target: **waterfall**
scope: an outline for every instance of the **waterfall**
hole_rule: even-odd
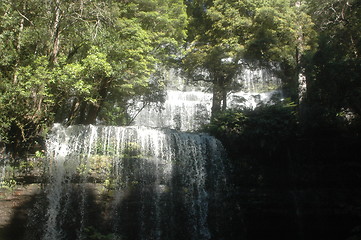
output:
[[[210,116],[212,94],[197,90],[184,91],[176,90],[167,90],[166,100],[161,110],[148,107],[139,113],[135,120],[135,125],[140,125],[154,127],[170,128],[182,131],[189,131],[198,129],[203,124],[207,123]]]
[[[12,185],[16,183],[14,182],[12,182],[12,178],[13,170],[10,165],[9,162],[10,157],[8,155],[1,153],[0,154],[0,193],[2,194],[3,191],[1,190],[7,190],[5,189],[11,188]]]
[[[210,92],[211,87],[206,84],[194,86],[186,85],[187,79],[182,78],[181,74],[173,69],[163,72],[163,74],[168,87],[166,91],[166,98],[162,109],[147,106],[135,117],[134,125],[139,125],[152,127],[176,129],[182,131],[193,131],[198,129],[205,124],[210,122],[212,95]],[[231,108],[250,108],[254,109],[259,103],[266,103],[270,101],[274,95],[282,95],[280,90],[281,80],[275,76],[271,70],[266,68],[259,68],[255,69],[245,66],[241,73],[236,77],[235,82],[240,88],[228,93],[228,106]],[[136,112],[133,108],[130,112]],[[137,106],[136,109],[138,109],[142,106]]]
[[[6,171],[6,159],[2,158],[1,154],[0,156],[0,189],[3,188],[5,178],[6,174],[5,169]]]
[[[221,213],[224,205],[222,200],[226,194],[226,170],[225,163],[226,155],[221,143],[216,139],[204,133],[190,133],[209,121],[212,97],[206,86],[198,87],[185,87],[183,79],[173,70],[167,73],[169,84],[163,110],[146,108],[137,115],[133,126],[124,127],[110,126],[79,125],[66,127],[56,123],[47,139],[47,181],[42,202],[38,203],[35,211],[44,217],[29,224],[30,239],[55,240],[111,239],[118,240],[130,239],[139,240],[176,240],[180,239],[199,240],[215,239],[220,233],[224,219]],[[242,104],[248,107],[253,107],[261,101],[268,101],[273,93],[269,89],[262,93],[253,92],[261,87],[266,88],[264,83],[252,83],[253,79],[264,77],[265,70],[254,71],[248,70],[236,80],[246,87],[240,92],[232,92],[229,96],[231,105],[238,107]],[[39,224],[45,227],[39,229]]]
[[[76,126],[64,127],[60,125],[55,125],[47,141],[48,149],[50,182],[46,191],[48,204],[43,240],[71,239],[66,230],[76,226],[75,239],[86,239],[89,230],[95,220],[89,219],[88,198],[90,183],[111,200],[107,212],[111,215],[107,221],[113,239],[186,239],[203,240],[211,238],[211,231],[208,226],[208,213],[209,205],[216,201],[225,185],[224,165],[225,153],[219,141],[212,137],[205,134],[197,134],[185,133],[167,129],[162,130],[138,126],[128,127],[102,126]],[[75,188],[77,193],[74,208],[73,192]]]

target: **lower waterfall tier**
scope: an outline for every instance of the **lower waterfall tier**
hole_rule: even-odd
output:
[[[49,182],[44,190],[46,196],[36,210],[38,216],[46,216],[36,220],[38,226],[40,221],[45,228],[37,229],[36,237],[46,240],[71,239],[88,239],[89,234],[106,234],[111,239],[186,239],[201,240],[210,239],[216,227],[208,227],[217,223],[216,217],[209,217],[209,209],[220,205],[222,192],[225,188],[224,160],[225,153],[219,141],[209,135],[182,133],[170,130],[160,130],[142,127],[71,126],[67,128],[56,124],[47,142],[48,161],[47,172]],[[102,196],[103,200],[94,200],[94,191]],[[98,204],[103,201],[104,206]],[[96,208],[99,212],[93,212]]]

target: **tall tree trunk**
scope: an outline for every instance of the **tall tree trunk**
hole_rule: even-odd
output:
[[[213,90],[211,114],[211,118],[213,119],[222,109],[223,91],[222,82],[220,78],[216,77],[213,83]]]
[[[298,38],[297,40],[298,44],[296,47],[295,60],[296,58],[296,66],[298,86],[298,101],[300,105],[301,105],[306,96],[307,90],[307,81],[305,73],[305,69],[301,66],[301,58],[303,51],[304,53],[303,44],[304,40],[303,35],[303,30],[301,25],[299,25],[298,28]],[[301,8],[302,2],[302,1],[298,0],[295,4],[297,8]]]
[[[79,111],[79,116],[77,117],[76,124],[83,124],[85,123],[85,119],[86,113],[87,103],[85,101],[81,100]]]
[[[85,124],[95,124],[96,122],[97,117],[99,113],[100,109],[101,108],[100,103],[88,103],[87,115],[85,120]]]
[[[103,105],[108,93],[108,89],[111,82],[111,79],[107,78],[103,78],[99,89],[98,91],[99,97],[98,101],[95,103],[89,103],[88,106],[88,111],[87,116],[85,122],[87,124],[95,124],[100,111]]]
[[[53,17],[52,24],[50,27],[51,45],[49,50],[49,66],[52,67],[57,63],[58,59],[59,50],[60,44],[60,36],[61,32],[60,27],[61,17],[60,0],[53,0],[51,1],[55,4],[54,7],[49,6],[50,10],[49,9],[51,15],[52,13],[52,19]],[[61,95],[57,95],[55,100],[55,105],[53,108],[53,112],[58,119],[62,119],[62,116],[59,117],[59,110],[61,110],[60,102],[61,102],[62,97]]]
[[[55,0],[54,14],[53,21],[51,36],[52,40],[52,48],[50,51],[50,64],[53,64],[57,63],[58,59],[59,50],[60,44],[60,32],[61,34],[60,25],[61,17],[60,0]]]
[[[74,98],[72,101],[71,106],[66,118],[67,124],[73,124],[76,118],[76,117],[80,110],[81,102],[78,98]],[[64,120],[65,114],[64,116],[65,111],[63,110],[59,113],[58,120],[59,118],[62,122]],[[65,108],[64,104],[62,105],[63,109]]]
[[[301,105],[306,97],[307,91],[307,79],[305,73],[305,69],[302,67],[301,66],[298,70],[298,101]]]

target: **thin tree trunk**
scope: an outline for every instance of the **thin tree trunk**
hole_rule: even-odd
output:
[[[304,51],[303,46],[303,42],[304,42],[302,26],[300,24],[298,27],[298,36],[297,43],[298,41],[298,46],[296,46],[296,53],[295,53],[297,77],[298,85],[298,101],[300,105],[301,105],[305,98],[307,93],[307,81],[305,73],[305,69],[301,66],[301,56]],[[295,4],[297,8],[300,8],[303,3],[301,2],[303,1],[297,1]]]
[[[20,63],[20,57],[21,45],[21,41],[22,33],[24,28],[24,24],[25,20],[23,16],[22,17],[20,21],[19,28],[19,32],[17,38],[16,53],[17,51],[18,56],[17,56],[14,68],[15,69],[14,72],[13,81],[14,85],[18,83],[18,67]],[[26,4],[24,1],[23,6],[23,10],[25,13],[26,8]]]
[[[222,88],[222,111],[225,111],[227,108],[227,93],[226,86],[223,85]]]
[[[304,100],[306,98],[307,90],[307,79],[305,74],[305,70],[304,68],[300,68],[298,71],[298,102],[301,104]]]
[[[80,108],[81,104],[78,98],[74,98],[69,112],[68,115],[67,120],[67,124],[72,124],[73,122],[76,117],[77,113],[79,113]],[[63,119],[63,116],[61,116],[61,119]],[[63,115],[63,113],[60,114]]]

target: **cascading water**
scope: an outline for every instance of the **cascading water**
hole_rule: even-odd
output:
[[[11,187],[11,185],[15,184],[12,179],[12,175],[13,171],[10,166],[9,161],[10,157],[8,155],[0,153],[0,192],[2,189],[6,189],[10,187]]]
[[[208,226],[208,214],[209,204],[216,202],[220,192],[224,187],[225,182],[223,161],[225,157],[223,149],[219,141],[205,134],[192,134],[179,132],[172,130],[161,130],[143,127],[74,126],[65,128],[60,125],[55,125],[48,140],[49,172],[50,182],[47,188],[47,205],[45,225],[42,235],[44,240],[70,239],[87,239],[90,229],[94,230],[94,220],[96,226],[100,226],[99,219],[95,220],[90,218],[89,203],[91,186],[97,186],[103,197],[108,196],[111,203],[107,207],[107,217],[102,219],[104,227],[97,230],[110,232],[113,239],[192,239],[197,240],[210,239],[212,233]],[[75,188],[77,193],[72,200]]]
[[[212,94],[194,90],[188,91],[172,90],[168,90],[163,110],[153,109],[149,107],[140,112],[140,113],[135,120],[135,125],[140,125],[154,127],[165,127],[183,131],[195,130],[208,121],[210,114]]]
[[[4,158],[0,155],[0,188],[2,188],[3,187],[6,174],[6,159]]]
[[[204,124],[209,122],[211,111],[212,95],[210,92],[210,87],[188,86],[184,84],[187,80],[183,78],[173,68],[164,74],[169,89],[166,92],[166,98],[162,109],[157,109],[151,106],[148,106],[138,113],[133,124],[138,125],[153,127],[169,128],[184,131],[194,131]],[[237,85],[241,86],[241,90],[230,92],[228,96],[228,106],[232,108],[255,108],[258,104],[270,101],[274,95],[281,95],[280,87],[281,83],[280,79],[275,76],[270,69],[262,68],[253,69],[245,66],[242,73],[238,75],[235,81]]]

